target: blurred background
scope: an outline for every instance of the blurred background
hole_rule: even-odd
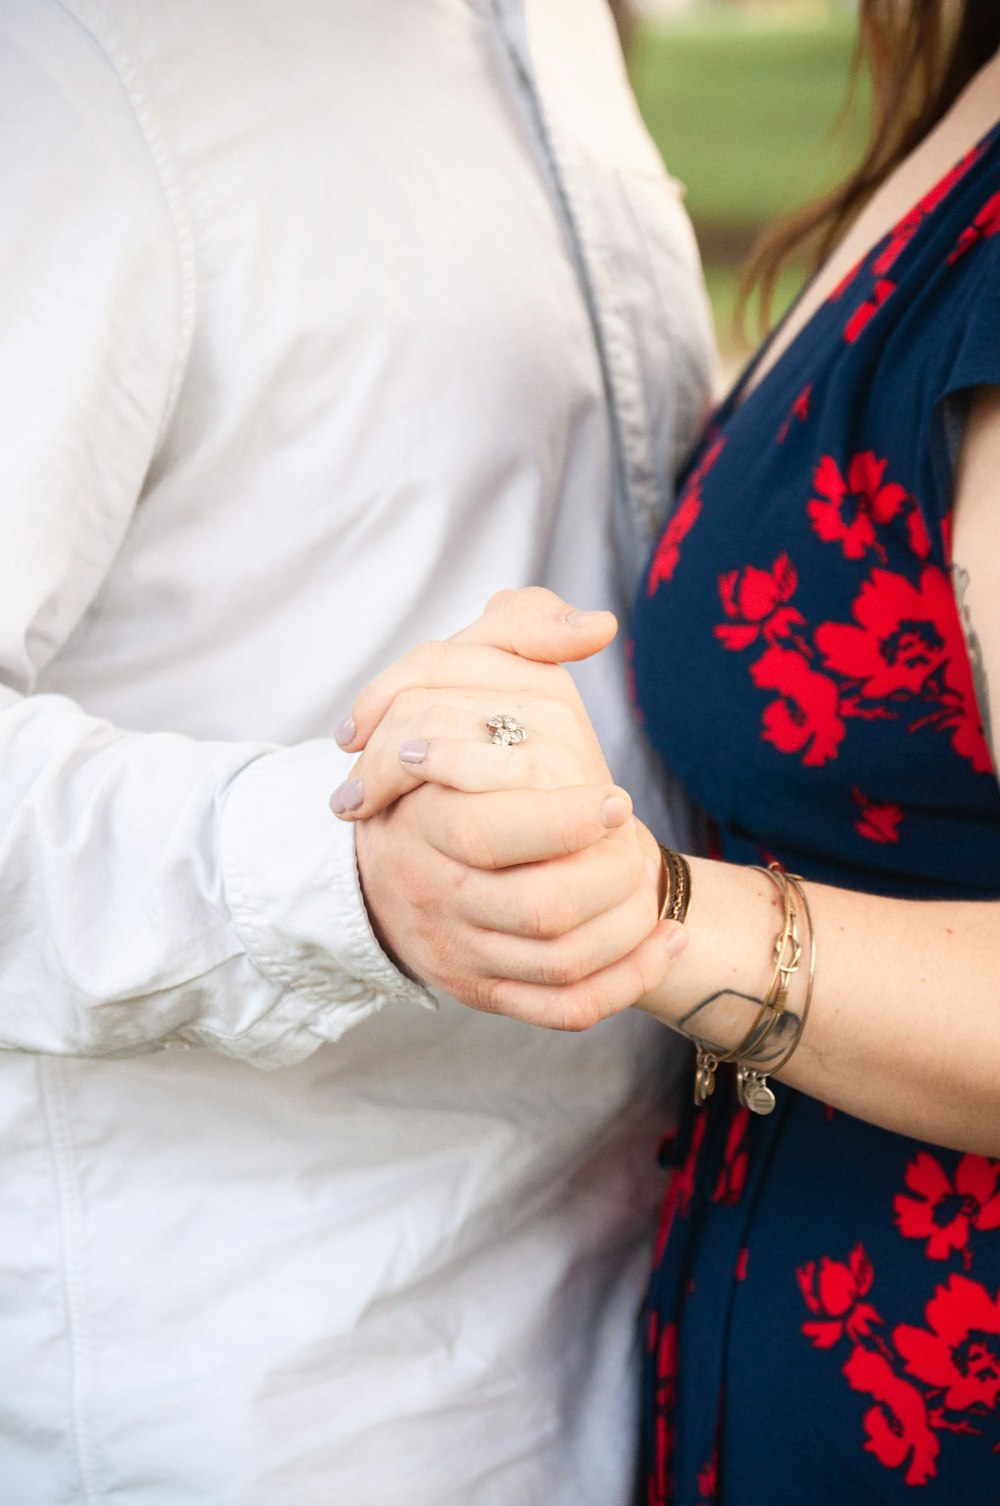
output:
[[[687,185],[687,203],[699,239],[726,367],[731,373],[748,354],[747,338],[734,330],[734,310],[742,265],[762,230],[834,184],[860,155],[867,134],[867,99],[863,89],[848,117],[844,115],[856,29],[856,6],[849,0],[622,0],[614,5],[623,34],[633,83],[645,120],[672,174]],[[807,268],[791,267],[779,285],[776,313],[800,287]],[[751,341],[758,330],[753,304],[745,324]]]

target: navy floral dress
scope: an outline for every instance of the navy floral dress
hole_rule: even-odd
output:
[[[855,268],[740,406],[749,371],[707,430],[651,564],[632,624],[636,698],[650,737],[717,826],[721,857],[740,863],[778,862],[808,878],[876,894],[918,898],[1000,899],[1000,794],[980,716],[950,571],[949,525],[957,444],[971,389],[1000,382],[1000,125]],[[874,1127],[776,1084],[778,1107],[768,1119],[748,1115],[723,1076],[707,1108],[688,1112],[672,1152],[674,1170],[647,1308],[645,1499],[649,1506],[852,1506],[856,1503],[1000,1504],[1000,1162],[919,1143]],[[959,1017],[963,999],[952,996],[940,1006]]]

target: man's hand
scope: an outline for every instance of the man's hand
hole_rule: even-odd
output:
[[[634,1003],[662,982],[683,929],[657,921],[659,864],[656,844],[630,813],[630,804],[612,787],[467,795],[428,785],[357,826],[357,852],[363,888],[373,923],[383,945],[428,985],[445,990],[472,1007],[559,1029],[582,1030]]]

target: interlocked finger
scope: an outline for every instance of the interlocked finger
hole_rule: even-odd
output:
[[[460,906],[463,921],[470,926],[517,937],[559,937],[617,906],[644,885],[654,890],[658,875],[649,871],[632,820],[604,834],[602,842],[581,842],[580,849],[563,857],[526,858],[522,864],[466,864],[461,858],[482,841],[484,858],[492,840],[491,824],[483,822],[490,836],[458,834],[443,821],[435,822],[431,815],[432,845],[439,850],[454,845],[462,868]],[[498,833],[503,858],[512,854],[512,838]],[[475,795],[470,802],[488,804],[504,799],[503,795]],[[535,839],[527,828],[521,828],[526,850]],[[453,804],[460,804],[459,798],[449,797]]]
[[[582,1031],[638,1002],[662,982],[672,963],[666,943],[677,926],[662,921],[654,931],[625,957],[587,978],[562,986],[536,984],[503,977],[479,982],[467,1001],[482,1010],[511,1016],[533,1025],[568,1031]]]
[[[544,862],[582,852],[628,823],[632,808],[627,792],[610,784],[547,790],[495,790],[465,798],[441,793],[428,820],[429,840],[436,850],[464,867],[485,872],[530,864],[516,886],[506,886],[502,894],[482,895],[473,921],[477,924],[488,925],[490,910],[501,929],[513,918],[511,929],[532,935],[529,911],[535,895],[554,889],[569,903],[578,887],[594,891],[594,904],[599,903],[602,879],[604,908],[641,881],[642,871],[635,842],[621,856],[609,855],[599,874],[578,874],[570,865],[555,883]],[[573,925],[589,917],[585,898]]]
[[[485,931],[480,939],[480,954],[484,963],[496,976],[551,987],[564,987],[578,983],[620,961],[649,937],[657,924],[657,907],[654,887],[647,885],[636,890],[621,903],[562,936],[548,940],[530,938],[492,931]]]
[[[510,709],[506,703],[513,697],[533,696],[580,705],[578,693],[568,672],[555,664],[539,664],[485,644],[430,641],[411,651],[370,682],[354,701],[351,714],[337,734],[342,747],[361,750],[401,695],[412,690],[449,691],[474,687],[491,698],[493,704],[487,714]]]
[[[432,783],[470,794],[494,790],[543,789],[611,781],[609,771],[584,714],[565,702],[521,697],[507,703],[506,712],[526,728],[527,738],[509,746],[493,744],[489,721],[496,718],[497,706],[480,690],[456,689],[448,692],[449,703],[433,703],[434,692],[413,689],[401,695],[375,731],[355,767],[331,798],[333,813],[346,819],[367,819],[422,783]]]

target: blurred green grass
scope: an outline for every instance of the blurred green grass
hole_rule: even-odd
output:
[[[728,5],[704,5],[675,19],[641,21],[635,32],[630,68],[641,112],[671,172],[687,185],[687,202],[702,248],[721,341],[731,360],[741,354],[731,328],[741,261],[759,232],[835,184],[858,158],[866,138],[867,123],[864,97],[848,121],[842,119],[856,28],[851,13],[817,3],[778,18]],[[803,267],[783,277],[778,304],[787,302],[801,285]]]

